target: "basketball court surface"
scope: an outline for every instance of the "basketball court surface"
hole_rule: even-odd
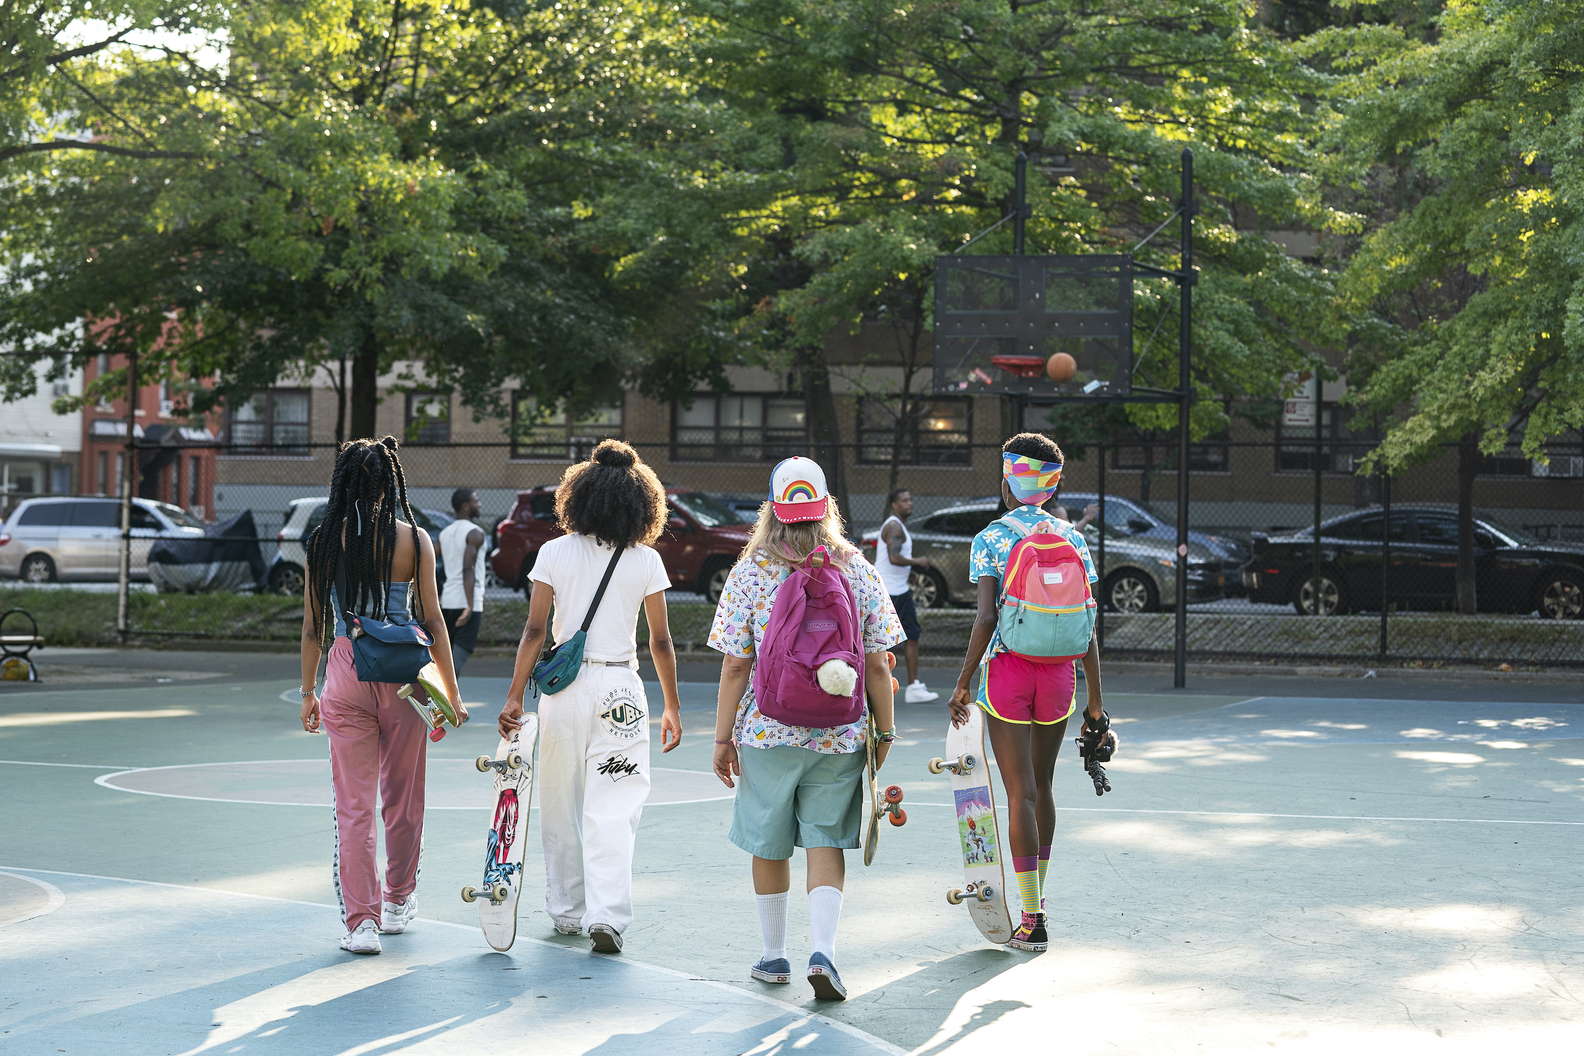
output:
[[[0,1053],[321,1054],[450,1053],[921,1053],[1102,1053],[1577,1052],[1584,1048],[1584,741],[1584,683],[1198,677],[1182,692],[1158,676],[1110,676],[1105,697],[1122,739],[1110,795],[1097,799],[1069,744],[1057,769],[1058,831],[1047,887],[1052,949],[1038,956],[988,946],[943,892],[962,881],[948,781],[925,767],[943,748],[944,706],[898,705],[900,739],[882,777],[905,788],[908,825],[884,830],[874,866],[851,854],[836,962],[851,993],[845,1004],[816,1004],[805,982],[770,988],[746,978],[760,947],[747,856],[727,842],[731,794],[709,774],[714,691],[710,666],[686,666],[683,747],[663,757],[654,746],[655,790],[640,827],[635,880],[637,916],[620,957],[589,954],[585,939],[555,936],[541,907],[542,865],[533,831],[517,945],[506,955],[490,952],[458,890],[479,880],[490,785],[471,760],[492,748],[510,661],[476,658],[462,684],[474,720],[430,750],[430,803],[416,923],[372,958],[343,954],[332,880],[327,742],[297,728],[294,656],[49,650],[43,685],[0,688],[0,979]],[[801,859],[795,859],[788,952],[798,969],[809,954]]]

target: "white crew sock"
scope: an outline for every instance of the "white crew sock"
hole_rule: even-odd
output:
[[[843,892],[834,886],[821,886],[808,891],[813,950],[834,961],[834,945],[842,906]]]
[[[774,894],[756,894],[763,945],[763,959],[769,961],[786,958],[786,944],[788,891]]]

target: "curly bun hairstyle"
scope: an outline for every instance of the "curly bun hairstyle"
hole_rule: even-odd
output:
[[[658,477],[631,446],[619,440],[601,440],[587,461],[568,466],[556,491],[556,517],[563,531],[591,536],[601,542],[623,549],[655,542],[667,520],[665,493]]]

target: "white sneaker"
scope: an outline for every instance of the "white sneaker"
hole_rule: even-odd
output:
[[[370,918],[360,923],[356,928],[345,935],[340,944],[343,950],[357,954],[380,954],[381,946],[378,925]]]
[[[938,700],[939,694],[929,690],[921,680],[914,680],[906,688],[904,692],[904,703],[924,703]]]
[[[553,921],[554,930],[559,934],[569,936],[581,935],[582,931],[581,925],[576,922]]]
[[[404,903],[383,902],[379,930],[386,934],[401,934],[416,916],[415,896],[410,896]]]

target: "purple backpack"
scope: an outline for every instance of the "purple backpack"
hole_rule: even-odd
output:
[[[809,728],[821,728],[854,723],[864,715],[864,672],[859,621],[853,591],[844,573],[833,565],[824,547],[819,547],[780,586],[759,649],[753,684],[757,707],[764,716],[785,724]],[[854,687],[849,696],[834,695],[821,685],[819,668],[832,660],[847,664],[855,674]],[[844,681],[827,673],[827,683]]]

